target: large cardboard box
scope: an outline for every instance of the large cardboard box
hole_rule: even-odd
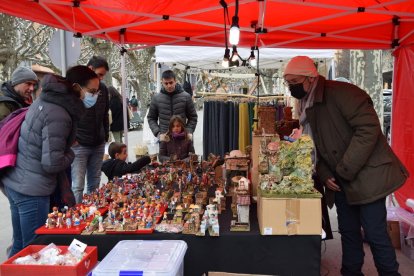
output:
[[[66,266],[44,265],[21,265],[13,264],[13,261],[18,258],[26,256],[33,253],[39,252],[46,245],[30,245],[25,248],[6,261],[0,265],[0,275],[11,275],[16,276],[20,275],[24,276],[29,275],[36,275],[59,276],[83,276],[88,274],[95,266],[97,262],[97,247],[93,246],[87,246],[85,250],[85,255],[81,261],[75,266]],[[62,254],[66,253],[68,246],[57,246],[62,250]]]
[[[401,248],[400,235],[400,230],[399,221],[387,221],[387,231],[390,237],[392,244],[394,248],[399,249]]]
[[[257,212],[260,231],[262,235],[321,235],[322,231],[321,198],[291,198],[263,197],[259,193],[257,207]]]

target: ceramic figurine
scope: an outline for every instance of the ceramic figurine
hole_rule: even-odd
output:
[[[78,212],[77,211],[74,215],[73,221],[73,225],[76,227],[78,227],[80,224],[80,216]]]
[[[63,218],[63,214],[59,212],[58,215],[58,217],[56,221],[56,227],[61,228],[63,228],[63,223],[64,225]]]
[[[58,210],[58,206],[57,208],[56,206],[52,208],[52,212],[54,219],[57,219],[59,211]]]
[[[54,219],[54,215],[55,214],[52,213],[48,214],[48,217],[45,224],[45,227],[49,229],[52,229],[56,227],[56,220]]]
[[[103,218],[99,213],[98,220],[98,232],[103,233],[105,231],[103,225]]]
[[[72,221],[70,212],[67,212],[65,217],[67,218],[65,220],[66,228],[71,228],[72,226]]]

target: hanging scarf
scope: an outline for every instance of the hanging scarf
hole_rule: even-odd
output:
[[[317,160],[315,149],[316,148],[313,139],[312,131],[308,119],[307,121],[306,113],[306,109],[310,108],[313,106],[315,94],[316,87],[319,79],[319,76],[317,76],[307,96],[299,102],[299,112],[300,116],[299,118],[299,122],[303,129],[301,134],[306,134],[310,136],[312,140],[314,145],[314,149],[312,151],[311,156],[312,162],[314,166],[314,170],[316,168]]]
[[[307,96],[299,102],[299,112],[300,116],[299,118],[299,122],[303,129],[302,133],[309,135],[312,139],[312,133],[309,122],[308,121],[306,115],[306,109],[312,107],[314,102],[315,92],[318,80],[319,80],[319,76],[318,75],[313,83],[311,88]]]
[[[175,139],[180,139],[185,138],[185,132],[180,132],[182,133],[172,133],[172,137]]]

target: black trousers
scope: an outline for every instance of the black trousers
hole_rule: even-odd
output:
[[[337,210],[339,231],[341,235],[342,251],[342,266],[341,271],[342,275],[363,275],[361,269],[364,261],[363,240],[361,230],[361,226],[364,230],[365,238],[369,244],[373,255],[375,264],[379,275],[383,276],[387,275],[400,275],[398,272],[399,265],[397,261],[395,252],[387,232],[386,215],[385,198],[376,201],[368,204],[358,205],[348,205],[344,191],[335,193],[335,203]]]
[[[333,235],[331,227],[328,209],[326,202],[325,196],[324,187],[323,183],[322,183],[319,178],[315,173],[312,177],[314,181],[314,188],[318,190],[322,195],[323,196],[321,200],[322,220],[322,227],[326,234],[326,236],[324,240],[328,240],[333,239]]]

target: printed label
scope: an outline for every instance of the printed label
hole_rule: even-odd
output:
[[[263,235],[272,235],[272,227],[264,227]]]

